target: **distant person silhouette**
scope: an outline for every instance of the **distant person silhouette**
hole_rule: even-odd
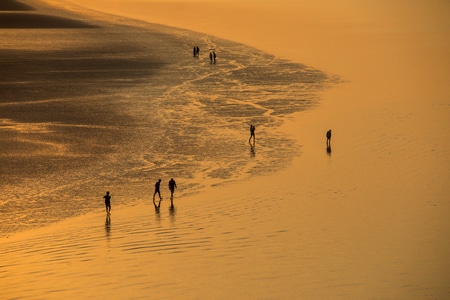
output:
[[[211,51],[209,55],[210,59],[210,63],[214,62],[213,61],[213,54]]]
[[[251,124],[250,127],[250,133],[249,144],[253,137],[253,141],[255,144],[255,131],[256,127],[255,126]]]
[[[217,53],[213,52],[213,58],[215,64],[216,62],[216,54]]]
[[[174,192],[177,187],[175,180],[172,177],[168,184],[170,192],[171,192],[171,198],[173,198],[173,196]]]
[[[160,187],[161,179],[159,179],[155,184],[155,189],[153,197],[153,199],[155,199],[155,195],[158,194],[161,201],[161,199],[162,199],[160,191]]]
[[[200,50],[198,46],[194,46],[193,51],[193,55],[194,57],[199,56],[199,54]]]
[[[330,146],[331,142],[331,138],[332,134],[331,128],[330,130],[328,130],[326,134],[327,142],[327,146]]]
[[[109,191],[107,191],[105,196],[103,197],[105,200],[105,204],[106,212],[109,216],[111,209],[111,204],[110,199],[111,201],[111,196],[109,195]]]

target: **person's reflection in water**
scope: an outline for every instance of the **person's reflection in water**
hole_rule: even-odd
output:
[[[169,211],[172,222],[175,220],[176,209],[173,202],[173,196],[170,198],[171,202],[169,209]]]
[[[328,145],[326,149],[327,153],[327,154],[331,156],[332,148],[331,150],[331,145]]]
[[[252,145],[250,142],[250,155],[251,157],[255,157],[256,155],[255,146],[254,142]]]
[[[157,205],[155,199],[153,199],[153,203],[155,208],[155,212],[158,216],[160,212],[160,210],[161,200],[158,201],[158,203]]]
[[[155,210],[155,217],[156,221],[160,223],[161,221],[160,208],[161,204],[161,200],[160,199],[157,203],[154,198],[153,201],[153,202]]]
[[[106,216],[105,227],[106,237],[109,238],[111,234],[111,216],[109,215]]]

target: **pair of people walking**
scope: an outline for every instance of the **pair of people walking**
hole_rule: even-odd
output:
[[[162,199],[160,189],[160,185],[162,180],[160,178],[155,184],[155,190],[153,196],[153,198],[154,200],[157,193],[159,197],[161,201]],[[172,177],[168,184],[169,189],[171,193],[171,199],[173,196],[174,192],[177,187],[175,180]]]
[[[193,51],[193,56],[195,57],[199,56],[200,48],[198,46],[194,46]]]

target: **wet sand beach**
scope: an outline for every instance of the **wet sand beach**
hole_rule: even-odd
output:
[[[295,145],[291,139],[274,131],[281,123],[279,114],[307,109],[314,104],[317,97],[316,91],[331,80],[326,74],[308,67],[281,60],[252,48],[184,30],[155,25],[89,12],[77,13],[75,8],[60,10],[30,1],[37,9],[24,15],[65,19],[58,28],[44,28],[34,25],[29,28],[6,28],[1,32],[9,42],[2,51],[4,66],[2,70],[2,138],[3,143],[2,168],[4,189],[2,234],[34,227],[86,212],[97,207],[97,199],[108,189],[114,189],[118,205],[146,199],[158,177],[176,177],[183,182],[183,193],[194,192],[201,188],[257,174],[269,173],[286,165],[295,155],[289,148],[273,149],[274,144]],[[248,125],[251,121],[263,124],[258,135],[263,136],[267,127],[270,138],[260,145],[258,158],[250,161],[247,143]],[[206,50],[220,43],[222,59],[220,66],[210,63],[207,54],[197,58],[192,57],[192,40]],[[288,86],[296,88],[278,95],[273,92]],[[74,22],[84,24],[79,28],[66,28]],[[213,93],[222,93],[222,98]]]
[[[38,3],[30,2],[36,7],[34,11],[22,14],[18,21],[30,19],[34,21],[21,23],[19,29],[6,26],[7,21],[2,18],[2,35],[5,39],[1,52],[2,69],[1,73],[2,85],[1,113],[2,125],[1,137],[2,143],[2,182],[3,188],[2,209],[4,222],[2,228],[3,234],[20,229],[77,214],[86,204],[76,199],[83,196],[83,183],[93,180],[85,173],[90,167],[98,168],[91,176],[96,177],[109,176],[100,174],[99,169],[108,168],[98,158],[114,151],[114,147],[124,142],[131,134],[118,130],[129,122],[129,118],[120,112],[121,108],[116,103],[113,94],[118,88],[136,85],[144,78],[151,78],[166,63],[148,51],[140,51],[144,46],[131,42],[125,47],[116,39],[114,30],[100,29],[100,25],[75,18],[69,13],[55,11]],[[67,208],[55,213],[49,206],[54,199]],[[14,220],[9,213],[15,210],[15,217],[22,214],[22,218]]]
[[[29,13],[65,21],[59,24],[77,24],[78,28],[3,27],[0,31],[8,42],[2,46],[0,62],[9,68],[1,68],[0,138],[2,142],[0,273],[0,297],[7,299],[316,299],[447,299],[450,295],[449,230],[449,152],[448,25],[441,8],[447,4],[436,1],[423,6],[415,3],[393,17],[398,5],[349,6],[339,11],[332,5],[318,8],[318,4],[298,7],[298,2],[285,1],[285,10],[274,10],[270,3],[259,6],[251,24],[243,29],[241,16],[250,15],[247,4],[222,4],[223,11],[235,16],[236,27],[224,26],[214,14],[198,19],[198,26],[180,17],[211,10],[213,3],[182,5],[185,14],[172,15],[173,4],[149,6],[150,0],[124,6],[120,1],[90,1],[90,7],[143,20],[192,29],[196,32],[97,13],[63,1],[64,11],[35,1],[22,1],[35,10],[19,12],[27,18]],[[152,203],[153,183],[163,177],[163,198],[157,210]],[[112,193],[112,216],[105,216],[102,197],[107,189]],[[168,197],[167,180],[174,176],[179,187],[172,202]],[[290,22],[290,8],[299,26],[281,35],[277,30]],[[248,145],[248,124],[256,124],[256,145]],[[254,31],[265,23],[274,25],[263,40]],[[218,64],[210,64],[207,54],[211,48],[218,52]],[[198,44],[202,50],[198,59],[192,57],[192,46]],[[331,148],[326,147],[325,132],[332,128]],[[434,17],[412,18],[419,11]],[[289,44],[282,37],[291,33]]]

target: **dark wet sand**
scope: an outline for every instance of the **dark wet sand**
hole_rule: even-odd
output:
[[[5,0],[0,3],[0,28],[23,29],[53,28],[88,28],[93,26],[82,21],[53,15],[41,14],[35,11],[34,7],[18,1],[9,0]]]
[[[0,28],[25,28],[29,29],[34,28],[87,28],[92,27],[84,22],[53,16],[36,14],[34,15],[23,13],[9,13],[1,15],[0,24]]]
[[[2,173],[18,179],[27,174],[35,172],[39,174],[40,170],[30,170],[26,165],[40,165],[35,160],[42,159],[43,168],[52,168],[51,161],[59,156],[54,147],[59,147],[64,153],[79,158],[93,149],[79,149],[80,139],[89,138],[97,142],[91,146],[97,148],[96,153],[108,151],[106,146],[122,139],[118,131],[112,132],[108,126],[126,124],[128,119],[114,103],[114,93],[122,88],[135,86],[147,80],[170,61],[156,54],[156,50],[152,50],[148,41],[148,47],[117,39],[122,29],[118,26],[112,29],[98,22],[88,23],[73,16],[59,15],[47,15],[46,7],[37,6],[37,12],[42,14],[5,14],[0,17],[1,28],[13,28],[20,20],[28,30],[12,29],[4,29],[3,35],[11,38],[0,51],[0,79],[1,85],[0,120],[14,120],[7,126],[17,126],[27,124],[47,124],[51,129],[42,130],[45,135],[30,137],[27,142],[16,138],[15,133],[3,130],[0,134],[0,140],[6,145],[6,153],[0,159],[10,161],[7,155],[13,155],[29,146],[28,155],[22,155],[10,165],[2,164]],[[151,40],[161,34],[147,32],[145,38],[141,32],[135,32],[143,39]],[[168,38],[167,43],[161,42],[159,46],[171,48],[174,46]],[[2,179],[9,181],[11,177],[2,175]],[[33,146],[33,141],[41,140]],[[67,126],[51,127],[62,124]],[[37,152],[43,155],[34,156]]]
[[[102,162],[109,159],[104,156],[115,152],[117,147],[133,137],[133,132],[118,129],[127,127],[133,122],[115,95],[119,91],[131,89],[145,82],[149,87],[151,95],[157,97],[161,92],[157,81],[151,81],[157,73],[161,79],[171,75],[171,56],[181,48],[176,39],[157,31],[143,30],[122,25],[113,25],[94,19],[86,21],[86,17],[69,12],[56,10],[34,1],[26,1],[34,10],[30,12],[10,13],[5,10],[27,9],[15,1],[3,3],[0,13],[0,26],[3,42],[0,54],[0,139],[2,150],[0,157],[0,183],[3,187],[4,211],[15,210],[21,215],[21,208],[10,208],[10,199],[31,197],[38,201],[29,201],[28,208],[41,212],[42,186],[70,186],[71,177],[83,173],[87,166],[101,166]],[[65,214],[52,217],[53,212],[48,213],[48,221],[60,219],[72,215],[85,205],[82,200],[74,210],[68,200]],[[85,188],[73,187],[69,199],[87,192]],[[55,194],[48,199],[68,199],[67,195]],[[37,221],[26,217],[23,224],[32,224]],[[14,231],[17,224],[9,222],[8,226]],[[99,177],[97,172],[93,177]]]
[[[2,0],[0,3],[0,11],[31,11],[35,9],[31,6],[19,1],[11,0]],[[2,18],[1,20],[3,20],[3,15]]]
[[[107,189],[114,189],[124,203],[145,200],[157,177],[175,176],[184,180],[185,190],[218,184],[244,176],[273,172],[286,166],[299,148],[283,135],[269,130],[281,124],[282,115],[306,109],[314,105],[315,93],[328,78],[324,73],[302,65],[283,61],[245,46],[180,29],[172,28],[86,11],[78,14],[76,7],[66,10],[59,10],[36,1],[27,1],[35,10],[29,13],[22,13],[24,17],[38,15],[51,23],[55,20],[66,20],[51,28],[34,27],[1,29],[6,42],[0,52],[0,117],[2,153],[0,157],[1,184],[4,191],[2,196],[4,233],[15,232],[18,227],[24,230],[80,214],[96,207],[96,202]],[[194,59],[191,52],[193,40],[204,49],[219,43],[223,55],[229,55],[216,65],[210,64],[207,54]],[[258,157],[251,161],[247,140],[248,122],[259,122],[258,137],[267,134],[266,142],[258,142]],[[8,214],[14,210],[22,220],[9,222]],[[75,28],[68,28],[68,24],[84,24]],[[30,198],[27,206],[17,205]],[[56,202],[58,209],[50,209]]]

